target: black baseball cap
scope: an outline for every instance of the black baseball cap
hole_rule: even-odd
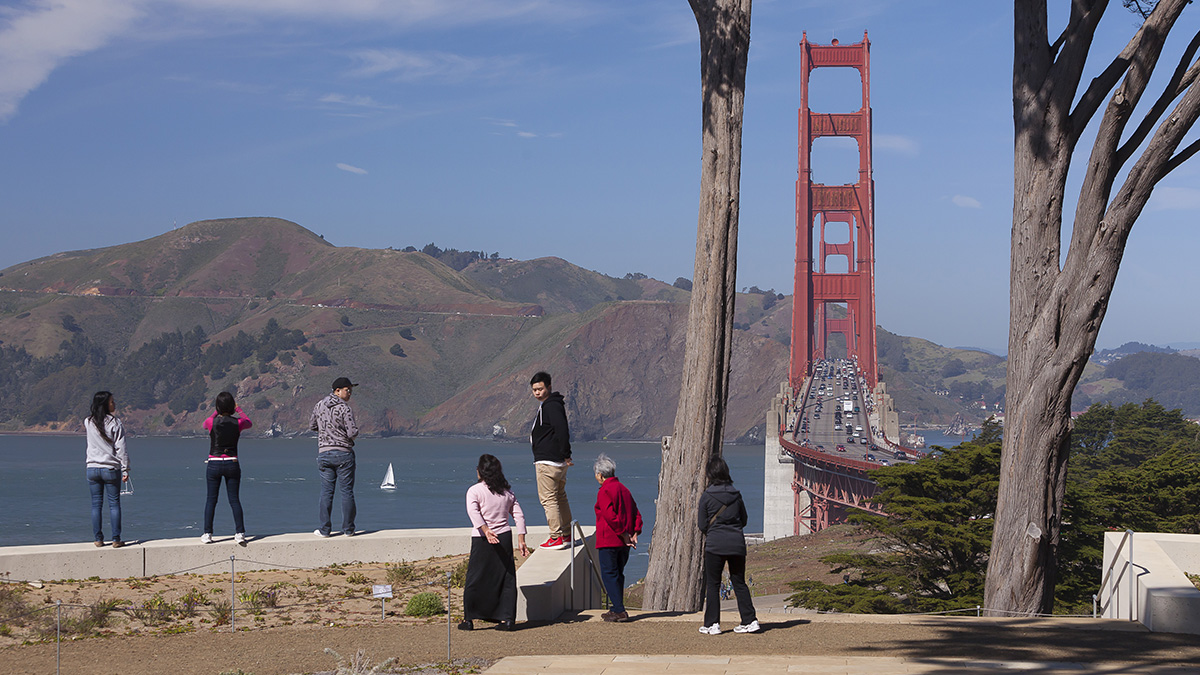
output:
[[[339,377],[333,381],[332,385],[332,389],[336,390],[342,388],[352,388],[358,386],[358,384],[352,383],[351,380],[345,377]]]

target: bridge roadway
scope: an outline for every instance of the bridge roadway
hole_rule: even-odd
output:
[[[877,493],[877,486],[867,475],[869,471],[894,462],[909,461],[913,454],[878,446],[869,419],[870,394],[862,390],[864,382],[851,360],[824,360],[814,363],[811,375],[797,394],[800,400],[789,402],[780,435],[782,449],[797,461],[793,490],[808,492],[811,505],[797,515],[813,531],[818,531],[841,519],[846,507],[881,512],[868,501]]]

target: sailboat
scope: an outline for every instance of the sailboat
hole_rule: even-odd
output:
[[[389,463],[385,476],[380,486],[381,489],[388,490],[396,490],[393,467],[391,463]]]

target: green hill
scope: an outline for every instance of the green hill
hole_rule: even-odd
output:
[[[0,431],[76,431],[92,391],[111,388],[123,403],[122,414],[138,434],[194,434],[217,391],[233,391],[261,429],[304,434],[309,412],[335,377],[345,375],[364,385],[354,399],[364,431],[370,434],[460,434],[523,437],[532,408],[526,386],[530,373],[546,368],[567,397],[577,439],[655,439],[672,432],[690,293],[686,282],[670,285],[637,273],[616,279],[554,257],[524,261],[425,247],[427,251],[336,247],[295,223],[268,217],[201,221],[140,242],[57,254],[0,270]],[[945,424],[957,417],[979,423],[1004,396],[1004,359],[981,351],[947,348],[922,340],[877,330],[881,373],[905,423]],[[766,408],[786,375],[792,305],[788,296],[752,288],[737,295],[728,428],[729,439],[761,439]],[[1104,366],[1089,363],[1076,402],[1158,400],[1196,415],[1200,361],[1176,354],[1133,354]]]
[[[234,392],[261,430],[274,426],[284,434],[304,433],[310,410],[336,376],[345,375],[364,384],[354,401],[367,434],[491,434],[498,425],[520,438],[531,411],[526,381],[534,370],[550,369],[571,403],[578,438],[657,438],[672,431],[689,293],[649,278],[614,279],[553,258],[530,261],[479,259],[460,272],[421,252],[334,247],[300,225],[268,217],[197,222],[148,240],[93,250],[58,254],[0,270],[0,428],[12,431],[76,430],[93,390],[112,389],[123,403],[122,413],[137,433],[194,433],[213,396],[222,389]],[[787,349],[777,340],[739,330],[733,383],[744,394],[732,408],[728,425],[733,438],[761,433],[763,413],[786,368]]]

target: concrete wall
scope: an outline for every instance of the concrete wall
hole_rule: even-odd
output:
[[[1200,535],[1153,533],[1134,533],[1132,545],[1132,567],[1130,563],[1130,544],[1127,540],[1121,550],[1116,551],[1124,536],[1124,532],[1107,532],[1104,541],[1104,563],[1099,581],[1103,582],[1105,572],[1112,568],[1109,580],[1099,592],[1099,602],[1103,617],[1125,619],[1133,618],[1153,631],[1200,634],[1200,590],[1186,577],[1186,573],[1200,573]]]
[[[231,560],[235,572],[284,568],[314,569],[336,563],[417,561],[440,556],[468,554],[471,546],[471,527],[363,532],[352,538],[336,536],[322,540],[311,533],[274,535],[252,538],[245,548],[233,543],[231,536],[206,545],[195,538],[132,542],[120,549],[96,548],[92,543],[0,547],[0,573],[9,581],[46,581],[97,577],[104,579],[158,576],[189,572],[204,574],[230,572]],[[575,552],[574,594],[571,589],[571,550],[553,551],[535,550],[518,571],[518,620],[553,620],[568,610],[600,607],[600,590],[585,549],[578,545]],[[533,549],[548,537],[548,527],[530,527],[526,538]],[[594,545],[594,527],[583,528],[589,545]]]
[[[782,393],[773,399],[771,407],[766,414],[766,432],[764,466],[764,526],[763,539],[768,541],[796,534],[795,523],[796,496],[792,488],[795,470],[794,461],[783,452],[779,437],[780,417],[785,414]],[[802,493],[801,498],[807,501],[808,493]],[[809,534],[807,528],[802,534]],[[780,389],[788,386],[785,382]]]
[[[602,585],[598,579],[598,558],[592,558],[584,547],[577,544],[574,553],[574,583],[572,584],[571,549],[538,551],[531,555],[518,570],[517,578],[518,592],[517,621],[552,621],[566,611],[600,608]],[[594,527],[588,527],[583,530],[594,555]],[[535,546],[545,539],[529,539]]]

